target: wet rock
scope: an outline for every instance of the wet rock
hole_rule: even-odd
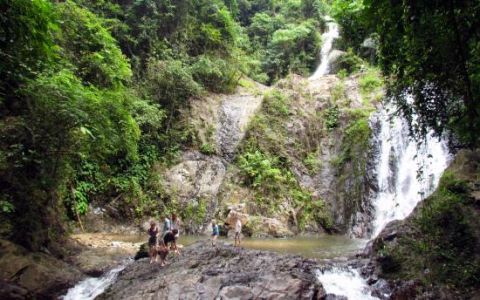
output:
[[[247,93],[243,94],[237,94],[225,96],[223,100],[218,113],[219,119],[218,129],[216,138],[218,153],[227,160],[229,161],[233,160],[237,146],[244,137],[248,123],[255,113],[260,107],[263,97]]]
[[[30,252],[20,246],[5,240],[0,240],[0,283],[0,299],[31,299],[32,297],[38,299],[52,299],[56,296],[61,294],[75,282],[83,277],[82,273],[64,262],[44,253]]]
[[[330,61],[330,74],[336,74],[341,69],[340,60],[342,57],[346,55],[346,52],[339,50],[332,50],[328,56],[328,60]]]
[[[164,267],[149,264],[148,259],[141,259],[127,267],[119,276],[117,281],[102,295],[97,299],[250,299],[254,298],[269,299],[319,299],[324,293],[313,272],[318,267],[314,261],[291,255],[279,255],[275,253],[235,248],[230,246],[219,245],[217,251],[205,242],[199,242],[184,249],[181,256],[170,256],[167,260],[168,264]]]
[[[83,273],[93,277],[98,277],[110,269],[122,263],[125,257],[131,257],[138,251],[139,243],[132,241],[121,241],[122,235],[106,233],[83,233],[81,234],[76,234],[71,236],[71,241],[77,243],[80,248],[70,254],[66,260],[69,263],[75,266]]]
[[[376,278],[378,279],[375,282],[371,284],[372,288],[372,295],[380,299],[389,299],[391,293],[391,289],[390,284],[385,280]]]
[[[348,298],[344,296],[332,294],[328,294],[321,300],[348,300]]]
[[[31,299],[35,296],[32,294],[26,289],[17,285],[7,282],[3,280],[0,280],[0,298],[4,300],[14,300]]]

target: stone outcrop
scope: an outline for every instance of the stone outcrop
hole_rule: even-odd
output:
[[[0,299],[53,299],[63,293],[68,288],[84,276],[81,272],[64,262],[54,258],[49,254],[36,252],[34,253],[28,251],[22,247],[5,240],[0,240]]]
[[[253,95],[249,93],[241,93],[228,96],[224,98],[220,107],[218,128],[216,138],[218,153],[220,156],[230,161],[234,158],[236,149],[244,136],[249,122],[261,105],[263,96],[261,95]]]
[[[216,251],[208,242],[199,242],[186,248],[179,257],[170,256],[166,267],[161,267],[155,264],[149,264],[148,259],[142,259],[128,266],[122,271],[117,280],[104,294],[100,295],[98,299],[189,299],[320,299],[325,296],[323,289],[316,279],[314,271],[317,267],[315,261],[289,255],[282,255],[266,252],[236,248],[230,246],[220,245]]]
[[[199,198],[208,198],[217,195],[218,190],[224,179],[226,171],[225,161],[218,157],[205,155],[194,151],[184,153],[180,163],[167,170],[165,174],[166,187],[168,192],[176,197],[181,203],[190,199]]]

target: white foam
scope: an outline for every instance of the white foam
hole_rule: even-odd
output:
[[[333,268],[332,270],[324,271],[317,270],[317,276],[327,294],[334,294],[338,296],[344,296],[351,300],[369,300],[378,299],[378,298],[370,295],[369,287],[364,279],[360,275],[357,270],[349,268],[347,269]]]
[[[78,283],[73,287],[69,289],[66,295],[60,299],[67,300],[92,300],[105,291],[116,279],[118,275],[126,266],[126,264],[122,264],[122,265],[115,268],[100,277],[96,278],[91,277],[83,280]]]

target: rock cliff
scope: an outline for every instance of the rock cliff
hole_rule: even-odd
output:
[[[373,147],[370,143],[371,130],[367,121],[382,93],[381,87],[366,89],[361,82],[372,72],[366,71],[345,78],[329,75],[312,80],[293,75],[270,88],[251,82],[242,87],[233,95],[210,95],[202,100],[192,100],[187,120],[195,129],[198,142],[198,150],[186,150],[177,164],[164,168],[159,168],[159,177],[167,198],[183,207],[202,212],[196,220],[183,223],[187,232],[205,232],[212,217],[228,223],[233,214],[243,214],[246,233],[256,236],[287,236],[306,231],[321,232],[326,230],[345,233],[356,223],[368,223],[369,213],[365,200],[371,191],[369,161]],[[250,185],[239,159],[253,149],[277,161],[276,166],[289,181],[278,185],[276,193],[267,192],[262,187]],[[365,228],[357,226],[358,235],[364,235]]]

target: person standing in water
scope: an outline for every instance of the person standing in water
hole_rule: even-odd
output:
[[[157,226],[155,222],[151,220],[150,224],[150,228],[148,229],[149,241],[148,239],[149,251],[150,263],[156,262],[157,260],[157,240],[159,231]]]
[[[216,241],[218,237],[219,233],[219,228],[214,219],[212,222],[212,231],[211,240],[212,246],[216,248]]]
[[[240,219],[241,218],[237,218],[235,225],[235,240],[234,245],[235,247],[240,246],[241,241],[241,237],[242,223]]]

